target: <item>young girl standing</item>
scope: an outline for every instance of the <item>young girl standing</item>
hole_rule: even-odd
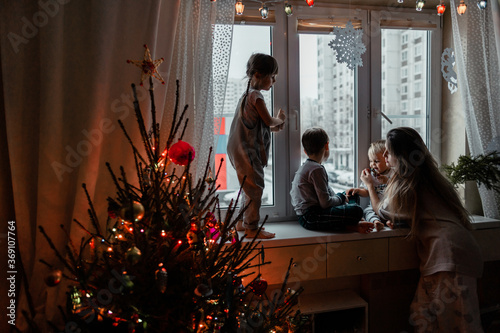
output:
[[[248,205],[243,215],[243,221],[241,225],[237,224],[237,229],[245,231],[247,238],[272,238],[276,235],[262,229],[258,232],[260,216],[259,212],[261,205],[264,183],[264,168],[267,164],[271,139],[271,131],[279,131],[283,129],[286,117],[284,111],[280,109],[276,117],[272,117],[266,106],[261,90],[269,90],[275,82],[278,71],[277,61],[271,56],[264,54],[259,53],[251,55],[247,63],[246,74],[249,80],[246,91],[240,99],[232,122],[228,140],[227,153],[230,161],[236,171],[240,185],[243,185],[243,199],[241,203],[242,208]]]
[[[370,195],[374,208],[378,209],[379,216],[391,221],[388,225],[392,228],[396,222],[407,222],[410,227],[410,236],[416,239],[418,256],[420,260],[420,278],[411,307],[409,322],[416,328],[416,332],[482,332],[476,286],[477,278],[481,276],[483,264],[479,247],[471,233],[469,214],[463,206],[455,189],[439,170],[437,164],[418,133],[412,128],[402,127],[390,130],[387,135],[385,158],[388,165],[393,168],[394,173],[389,181],[383,200],[379,206],[377,196]],[[372,187],[371,179],[368,175],[362,175],[361,179]]]

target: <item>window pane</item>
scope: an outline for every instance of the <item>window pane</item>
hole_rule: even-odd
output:
[[[236,173],[229,160],[226,154],[227,140],[235,111],[240,98],[246,90],[248,81],[246,78],[246,64],[252,53],[260,53],[271,54],[271,26],[234,25],[230,62],[224,106],[222,117],[214,119],[215,124],[216,170],[218,170],[222,158],[224,159],[217,182],[219,188],[218,192],[221,208],[227,207],[232,199],[236,199],[240,187]],[[271,145],[268,166],[264,168],[265,176],[265,187],[263,197],[262,205],[274,205],[273,190],[273,145]],[[272,89],[269,91],[261,91],[264,97],[266,104],[271,113],[272,107]]]
[[[411,127],[417,129],[424,140],[426,139],[427,96],[427,89],[428,85],[427,72],[423,69],[427,67],[428,32],[423,30],[389,29],[382,29],[382,38],[388,41],[382,47],[382,88],[386,92],[382,96],[382,108],[384,112],[393,123],[391,124],[383,118],[382,123],[382,138],[391,128],[403,126]],[[412,47],[408,47],[408,40],[411,41]]]
[[[301,34],[299,39],[300,51],[300,120],[301,135],[309,127],[322,127],[327,132],[330,139],[330,157],[324,164],[329,176],[330,185],[337,193],[354,186],[354,173],[356,160],[354,153],[356,131],[354,112],[355,102],[355,71],[348,69],[346,65],[337,63],[335,52],[327,45],[332,39],[332,35],[323,35]],[[302,152],[302,163],[308,157]]]

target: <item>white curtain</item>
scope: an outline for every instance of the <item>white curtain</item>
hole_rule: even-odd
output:
[[[148,83],[139,88],[140,69],[127,63],[126,59],[141,60],[144,54],[143,44],[148,44],[153,59],[166,58],[158,69],[168,84],[162,85],[155,80],[156,111],[162,134],[169,131],[175,93],[175,80],[180,79],[182,96],[180,105],[190,104],[188,134],[185,139],[197,149],[197,165],[205,166],[208,148],[213,142],[214,101],[221,98],[214,95],[214,81],[212,77],[212,63],[224,58],[224,54],[212,55],[212,43],[219,38],[231,38],[232,28],[225,26],[223,34],[213,34],[215,22],[232,23],[233,2],[221,0],[214,2],[198,0],[98,1],[78,0],[12,1],[0,0],[1,53],[0,70],[0,233],[7,235],[7,221],[15,221],[18,252],[16,258],[17,282],[21,281],[21,258],[38,320],[42,326],[46,319],[55,319],[58,314],[57,305],[64,305],[66,288],[48,288],[43,279],[50,270],[38,260],[43,259],[56,268],[63,268],[37,228],[43,227],[58,250],[64,253],[70,236],[78,245],[84,234],[72,220],[76,219],[90,228],[87,210],[90,206],[80,184],[84,183],[102,223],[106,222],[107,198],[116,192],[105,163],[109,162],[116,172],[121,165],[132,178],[136,175],[132,151],[116,121],[121,120],[138,148],[142,148],[133,110],[131,83],[135,83],[146,125],[150,125]],[[19,329],[26,329],[26,324],[19,310],[28,310],[27,299],[23,290],[17,303],[17,322]],[[6,260],[2,260],[0,278],[5,282],[7,277]],[[7,244],[1,239],[0,253],[7,254]],[[11,327],[2,319],[0,330],[7,332]],[[5,309],[10,299],[2,296],[0,305]],[[7,296],[7,284],[2,282],[0,293]],[[220,61],[220,68],[228,67],[228,62]],[[229,51],[221,48],[221,53]]]
[[[458,86],[461,94],[467,138],[471,155],[485,154],[493,150],[500,150],[498,146],[500,134],[500,74],[495,29],[491,6],[481,11],[477,6],[470,4],[465,14],[460,17],[456,11],[456,0],[450,0],[451,13],[458,80]],[[485,216],[500,219],[500,195],[491,190],[487,190],[484,186],[480,186],[479,191]]]
[[[232,26],[234,19],[234,0],[220,0],[213,2],[202,0],[181,1],[181,9],[175,37],[175,48],[173,52],[167,88],[171,91],[175,89],[175,81],[179,80],[184,88],[180,93],[180,106],[189,105],[188,111],[189,125],[183,140],[189,142],[194,146],[196,154],[196,177],[202,177],[206,165],[210,147],[214,146],[214,116],[218,115],[223,109],[232,36]],[[167,97],[166,103],[167,115],[174,109],[175,95],[170,93]],[[162,122],[168,124],[170,121],[170,117],[165,117]],[[212,160],[215,154],[215,147],[213,147]],[[192,59],[189,63],[184,59]]]

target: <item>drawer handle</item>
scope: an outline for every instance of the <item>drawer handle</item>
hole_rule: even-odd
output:
[[[363,256],[357,256],[357,261],[361,261],[365,259]]]

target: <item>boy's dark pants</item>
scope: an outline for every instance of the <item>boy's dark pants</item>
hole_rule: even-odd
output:
[[[309,230],[322,231],[340,231],[344,230],[346,226],[355,226],[363,218],[363,210],[361,206],[354,204],[346,204],[323,209],[320,207],[312,207],[306,210],[305,214],[299,217],[299,223],[305,228]]]

